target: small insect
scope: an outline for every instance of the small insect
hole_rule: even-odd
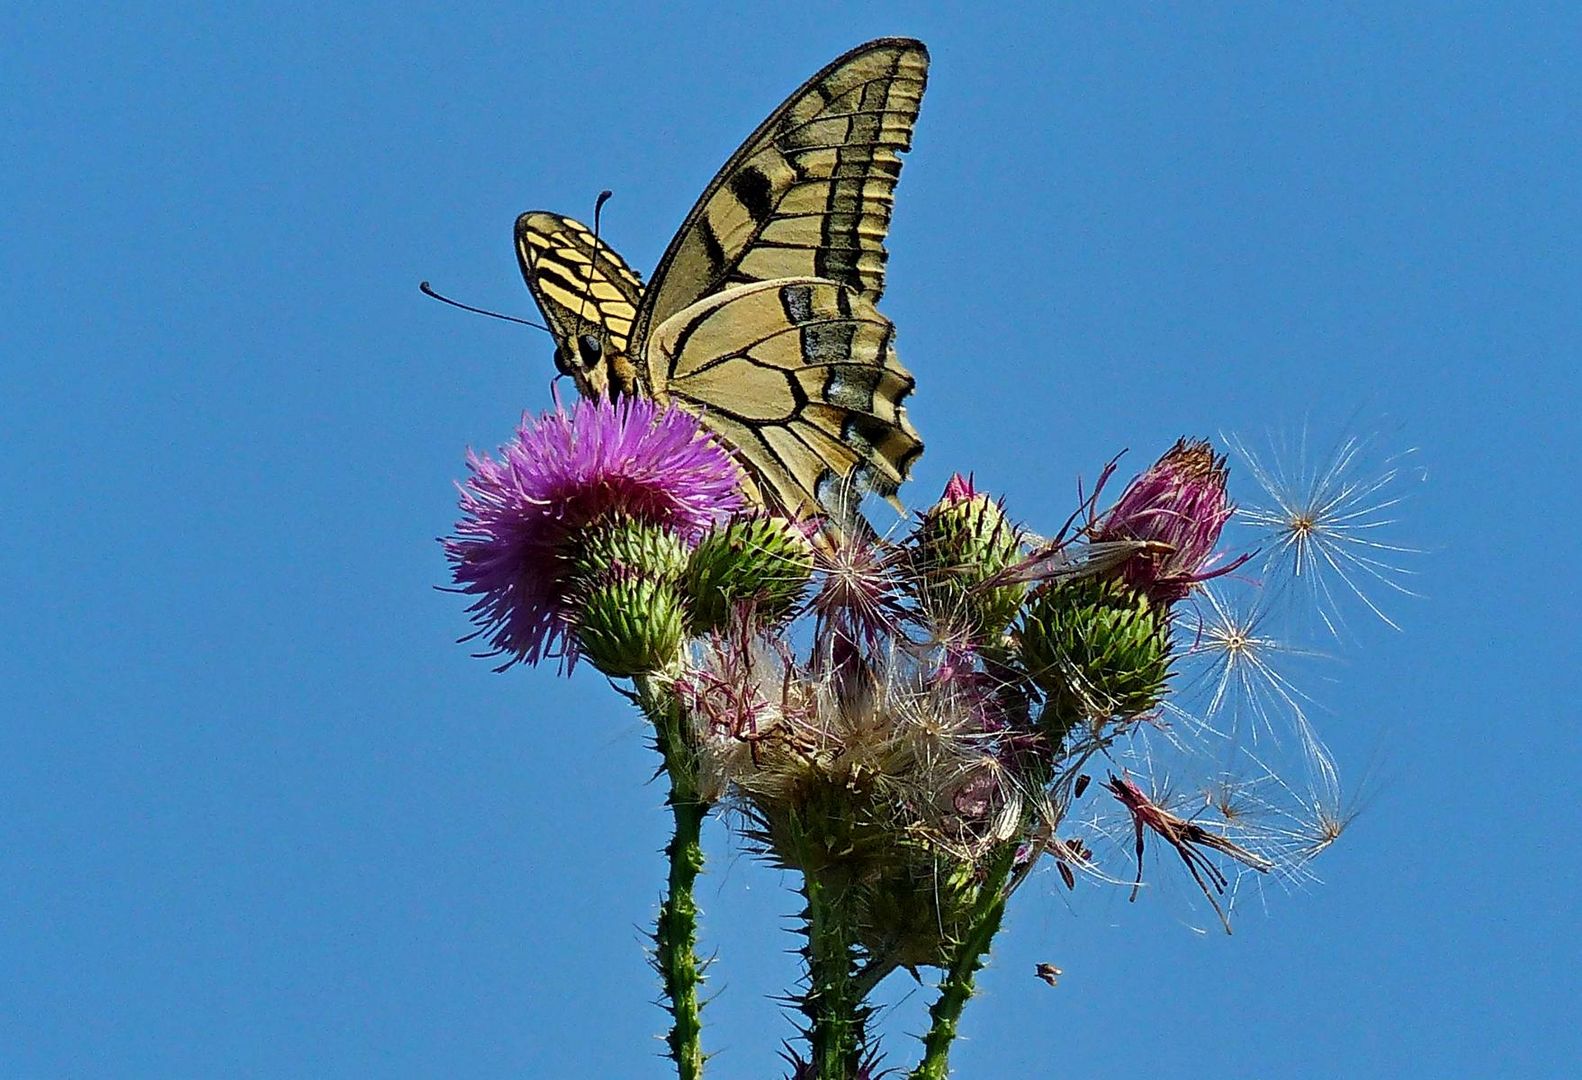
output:
[[[1058,980],[1063,971],[1052,964],[1044,962],[1035,965],[1035,975],[1052,987],[1058,985]]]

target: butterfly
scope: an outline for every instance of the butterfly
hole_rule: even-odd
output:
[[[891,498],[923,448],[902,404],[915,382],[894,354],[894,326],[874,307],[884,288],[886,236],[896,184],[926,83],[928,52],[920,41],[886,37],[858,46],[820,70],[767,117],[711,180],[662,256],[648,284],[593,231],[569,217],[542,211],[525,212],[516,223],[515,240],[522,273],[556,341],[556,364],[585,397],[642,396],[688,409],[733,452],[751,476],[749,495],[796,518],[823,512],[850,522],[865,490]]]

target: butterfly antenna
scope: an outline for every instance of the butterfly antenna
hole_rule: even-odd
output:
[[[429,297],[469,312],[516,323],[549,332],[549,328],[537,322],[476,307],[454,300],[439,293],[426,281],[421,281],[420,286],[420,291]]]
[[[613,195],[612,190],[604,189],[596,198],[593,217],[593,250],[584,277],[582,299],[578,314],[578,334],[592,322],[585,317],[587,304],[590,297],[593,276],[600,251],[600,235],[602,208]],[[601,333],[601,346],[604,344]]]

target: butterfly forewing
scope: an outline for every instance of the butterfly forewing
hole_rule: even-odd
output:
[[[784,510],[798,516],[821,512],[849,514],[848,499],[835,506],[824,493],[837,487],[893,494],[922,448],[901,404],[914,382],[893,351],[893,327],[871,304],[849,288],[817,278],[796,278],[743,285],[710,297],[676,314],[656,329],[646,351],[649,382],[660,400],[673,400],[699,414],[706,425],[732,447]]]
[[[748,138],[709,185],[660,260],[635,325],[638,340],[665,319],[702,298],[735,284],[812,275],[850,286],[861,297],[875,302],[883,292],[886,253],[883,247],[901,164],[899,154],[908,149],[926,81],[928,55],[923,43],[908,39],[881,39],[856,48],[830,64],[797,90]]]
[[[607,384],[608,365],[621,364],[629,356],[632,328],[644,288],[640,276],[602,240],[596,242],[591,230],[572,218],[537,210],[519,216],[515,229],[517,251],[523,275],[561,350],[575,356],[575,338],[587,332],[598,338],[605,356],[605,371],[593,372],[600,393]]]

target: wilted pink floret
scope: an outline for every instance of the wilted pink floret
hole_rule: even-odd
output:
[[[1186,597],[1195,583],[1226,572],[1246,559],[1205,574],[1223,527],[1235,511],[1226,494],[1226,473],[1223,456],[1217,456],[1207,441],[1182,439],[1126,488],[1118,502],[1096,524],[1090,533],[1096,541],[1141,540],[1168,545],[1168,549],[1142,552],[1127,560],[1121,571],[1129,585],[1147,594],[1157,604],[1168,604]]]
[[[525,417],[513,441],[502,448],[500,460],[469,451],[467,462],[472,474],[460,487],[463,518],[444,544],[459,591],[479,597],[468,609],[481,634],[488,634],[493,654],[532,664],[547,656],[566,656],[569,666],[576,658],[563,612],[568,543],[594,520],[617,513],[669,528],[692,544],[712,525],[743,508],[739,470],[727,452],[704,434],[696,418],[682,410],[662,409],[647,399],[624,399],[618,403],[579,401],[568,416],[562,408],[535,418]]]
[[[940,651],[930,679],[930,688],[948,709],[966,719],[964,730],[976,733],[991,733],[1004,731],[1009,724],[998,692],[1003,683],[978,667],[978,656],[969,645],[946,644]]]

